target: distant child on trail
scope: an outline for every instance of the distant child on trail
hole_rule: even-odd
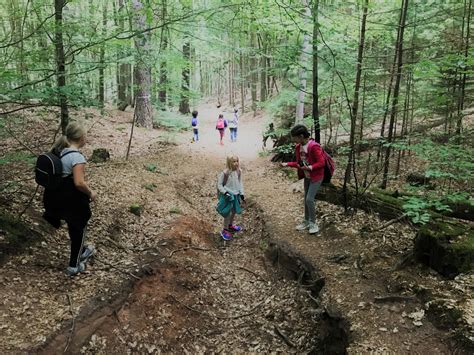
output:
[[[197,118],[198,114],[198,111],[194,110],[192,113],[192,122],[191,122],[193,130],[193,142],[195,142],[199,141],[198,122]]]
[[[321,185],[324,175],[325,160],[323,151],[320,145],[310,138],[310,134],[307,128],[303,125],[297,125],[292,128],[290,132],[293,142],[297,143],[295,150],[296,162],[280,163],[284,167],[288,166],[298,169],[298,178],[304,178],[304,203],[305,209],[303,222],[295,227],[297,230],[302,231],[309,228],[309,234],[314,234],[320,232],[315,220],[316,216],[315,209],[315,197]]]
[[[218,119],[216,123],[216,128],[219,132],[220,138],[220,144],[223,145],[223,139],[225,131],[225,129],[227,126],[227,122],[224,118],[223,114],[219,114]]]
[[[238,114],[238,109],[234,109],[233,116],[232,114],[232,118],[229,122],[230,137],[232,142],[236,142],[237,138],[237,134],[238,122],[239,119]]]
[[[235,156],[228,156],[226,162],[227,169],[221,172],[218,177],[217,185],[219,202],[218,200],[217,210],[224,218],[223,230],[219,233],[225,241],[233,239],[234,234],[242,230],[241,226],[233,225],[235,214],[241,214],[241,206],[245,201],[239,157]]]

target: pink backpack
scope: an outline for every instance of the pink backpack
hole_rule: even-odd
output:
[[[217,120],[216,129],[221,129],[225,128],[225,124],[224,119],[220,118]]]

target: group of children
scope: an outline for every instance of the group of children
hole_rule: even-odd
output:
[[[296,143],[295,152],[296,161],[281,163],[281,167],[290,167],[298,169],[298,177],[304,180],[304,220],[296,226],[296,230],[301,231],[308,230],[309,234],[315,234],[319,232],[319,228],[316,222],[315,197],[321,186],[324,175],[325,160],[323,151],[320,145],[310,138],[310,134],[306,126],[302,125],[296,125],[291,129],[290,134],[293,142]],[[239,157],[235,156],[228,156],[226,162],[227,168],[219,174],[217,181],[218,199],[218,203],[216,209],[224,218],[223,228],[219,234],[225,241],[232,240],[236,233],[241,231],[242,227],[234,224],[234,218],[236,214],[240,214],[245,200]]]
[[[231,142],[236,142],[237,138],[238,120],[239,120],[238,113],[238,109],[234,109],[231,120],[227,121],[222,113],[218,116],[216,124],[216,129],[219,134],[219,142],[222,146],[224,143],[225,129],[228,127],[230,131]],[[192,142],[196,142],[199,141],[198,115],[198,111],[194,110],[192,113],[192,117],[191,124],[193,131],[193,137]]]
[[[86,160],[79,150],[86,144],[84,128],[74,122],[68,125],[64,135],[60,137],[53,147],[53,151],[61,158],[63,183],[59,190],[51,190],[45,189],[43,199],[45,210],[44,218],[57,229],[61,226],[61,220],[65,220],[68,226],[71,243],[70,258],[66,273],[71,276],[77,275],[85,270],[87,261],[95,252],[95,247],[85,245],[86,225],[91,216],[89,202],[96,200],[96,194],[85,181],[85,168]],[[308,229],[310,235],[320,232],[315,220],[315,196],[321,185],[323,179],[325,162],[321,146],[311,139],[308,129],[302,125],[297,125],[290,131],[292,139],[296,144],[295,152],[296,161],[280,164],[284,167],[292,167],[298,169],[298,176],[304,179],[304,220],[295,228],[300,231]],[[235,214],[240,214],[245,204],[245,197],[239,157],[234,155],[226,158],[226,169],[219,174],[217,179],[218,201],[216,211],[223,216],[223,228],[220,232],[220,236],[226,241],[232,240],[238,232],[242,231],[242,227],[234,223]],[[198,141],[197,111],[193,111],[194,138]],[[237,128],[235,121],[235,126],[231,126],[231,137],[235,141]]]

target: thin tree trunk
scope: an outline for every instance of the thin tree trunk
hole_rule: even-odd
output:
[[[179,107],[179,113],[186,114],[190,113],[189,99],[190,83],[190,74],[191,46],[190,41],[187,35],[185,35],[183,47],[183,56],[185,63],[182,72],[181,93],[181,97]]]
[[[168,70],[167,61],[163,58],[160,63],[160,67],[159,90],[159,98],[160,106],[161,110],[165,110],[167,103],[167,97],[168,75]],[[161,40],[160,53],[165,59],[168,46],[168,41],[169,35],[168,30],[165,25],[162,30],[161,35]],[[162,16],[162,21],[165,22],[167,14],[167,4],[166,0],[163,1]]]
[[[310,49],[310,33],[305,32],[303,36],[303,42],[301,48],[301,52],[299,62],[300,69],[299,70],[299,89],[297,94],[296,115],[295,124],[302,124],[304,116],[305,94],[307,90],[307,74],[308,70],[307,65],[309,57]],[[304,22],[306,23],[311,20],[311,9],[308,0],[303,0],[304,12]]]
[[[461,136],[464,105],[465,95],[465,91],[467,75],[467,62],[469,54],[469,49],[470,27],[470,23],[472,4],[472,0],[469,0],[469,4],[467,8],[467,15],[465,12],[464,17],[467,17],[467,26],[465,39],[464,58],[465,56],[466,67],[463,71],[461,82],[461,91],[459,97],[458,112],[458,116],[456,128],[456,135]],[[463,28],[464,30],[464,23]]]
[[[319,4],[319,0],[313,0],[313,7],[312,11],[313,21],[313,28],[312,51],[313,58],[312,63],[313,63],[312,74],[312,116],[315,134],[314,136],[316,141],[319,143],[321,142],[320,121],[319,118],[319,105],[318,82],[318,38],[319,24],[318,20]]]
[[[356,75],[354,93],[353,103],[351,111],[351,123],[348,160],[346,167],[343,187],[344,199],[345,203],[344,204],[346,210],[347,208],[347,185],[349,184],[351,176],[351,172],[353,173],[356,183],[356,192],[357,190],[357,182],[355,172],[355,148],[356,122],[358,113],[359,99],[359,94],[361,79],[362,67],[364,52],[366,26],[366,22],[369,0],[365,0],[363,8],[363,13],[361,21],[360,39],[358,48],[358,52],[356,68]]]
[[[399,37],[397,45],[397,74],[396,74],[394,91],[391,109],[389,129],[387,138],[388,142],[386,149],[384,162],[382,183],[381,184],[381,188],[385,189],[387,185],[388,179],[389,164],[390,160],[391,149],[391,145],[393,138],[394,123],[397,111],[398,100],[403,62],[403,38],[405,26],[407,12],[408,6],[408,0],[402,0],[402,8],[400,16],[399,33]]]
[[[66,84],[65,57],[63,41],[63,9],[66,4],[66,0],[55,0],[55,40],[57,75],[57,82],[60,112],[61,124],[62,132],[65,133],[66,126],[68,125],[69,121],[67,98],[64,91]]]
[[[252,101],[251,108],[255,115],[257,107],[257,86],[258,78],[256,52],[256,38],[255,31],[251,31],[250,38],[250,43],[251,49],[250,60],[249,70],[250,68],[250,77],[251,99]]]
[[[240,53],[240,77],[240,81],[241,101],[241,113],[244,114],[245,112],[245,84],[244,80],[245,76],[244,71],[244,58],[241,52]]]
[[[119,62],[121,63],[118,66],[117,96],[118,100],[118,109],[124,111],[128,105],[132,105],[132,79],[131,75],[132,73],[132,69],[131,64]],[[125,7],[124,0],[118,0],[117,21],[119,27],[121,31],[125,31],[125,24],[124,17]],[[128,55],[127,50],[119,49],[118,59],[121,61],[121,59]],[[129,43],[128,40],[124,40],[126,44]]]
[[[105,65],[105,43],[100,46],[99,71],[99,105],[102,109],[105,104],[105,79],[104,75]],[[104,1],[103,5],[102,20],[102,35],[105,39],[106,34],[107,22],[107,1]]]

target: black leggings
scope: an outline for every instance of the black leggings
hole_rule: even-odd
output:
[[[68,231],[71,243],[70,259],[69,264],[70,267],[78,267],[80,260],[80,256],[83,251],[83,246],[85,238],[86,232],[86,224],[82,223],[78,223],[77,221],[66,220],[68,227]]]

